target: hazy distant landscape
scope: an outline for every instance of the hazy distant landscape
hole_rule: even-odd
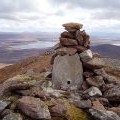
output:
[[[57,33],[54,33],[42,32],[40,33],[0,33],[0,63],[9,63],[9,64],[18,62],[19,60],[24,59],[31,56],[36,56],[41,54],[53,47],[58,41],[59,35],[61,34]],[[91,35],[91,46],[92,50],[101,54],[102,55],[113,58],[120,59],[120,41],[119,36],[115,37],[112,37],[108,35],[104,36],[99,36]]]

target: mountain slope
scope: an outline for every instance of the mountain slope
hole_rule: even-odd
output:
[[[33,69],[37,72],[40,72],[44,70],[45,69],[49,69],[50,67],[50,62],[52,54],[48,55],[45,55],[34,57],[29,58],[22,61],[16,64],[8,66],[4,68],[0,69],[0,83],[1,83],[6,80],[18,74],[22,74],[20,73],[25,72],[28,70]]]
[[[102,45],[92,46],[91,49],[95,52],[97,52],[103,56],[105,56],[111,58],[120,59],[120,46],[118,46],[107,44]]]

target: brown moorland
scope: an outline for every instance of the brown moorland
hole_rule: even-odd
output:
[[[0,83],[1,83],[6,80],[15,76],[21,73],[27,71],[25,70],[33,69],[37,72],[41,72],[45,70],[45,69],[49,69],[51,67],[50,62],[52,55],[53,54],[48,54],[50,55],[44,55],[35,57],[31,57],[27,59],[23,60],[19,63],[4,67],[5,68],[0,69]]]

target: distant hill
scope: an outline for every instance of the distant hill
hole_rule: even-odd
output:
[[[105,44],[101,45],[91,46],[91,49],[95,52],[97,52],[103,56],[111,58],[120,59],[120,46],[117,46],[108,44]]]

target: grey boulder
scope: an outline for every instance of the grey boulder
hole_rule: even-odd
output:
[[[11,103],[9,101],[1,100],[0,101],[0,113]]]
[[[111,101],[120,101],[120,85],[114,85],[113,87],[109,89],[104,92],[104,97]]]
[[[111,111],[100,110],[94,109],[89,109],[89,113],[92,115],[95,120],[120,120],[120,117],[115,113]]]
[[[11,113],[5,116],[2,120],[23,120],[22,116],[18,113],[12,113],[11,111]]]
[[[43,119],[50,120],[51,118],[50,113],[48,109],[48,106],[42,101],[38,98],[31,97],[27,96],[26,96],[22,97],[22,98],[18,100],[17,105],[18,109],[19,109],[25,114],[30,117],[34,119]]]
[[[86,62],[92,59],[93,57],[92,51],[89,49],[87,50],[83,51],[85,52],[80,53],[80,57],[83,62]]]
[[[83,92],[84,96],[86,94],[91,97],[95,97],[102,96],[102,92],[96,87],[92,87]]]

